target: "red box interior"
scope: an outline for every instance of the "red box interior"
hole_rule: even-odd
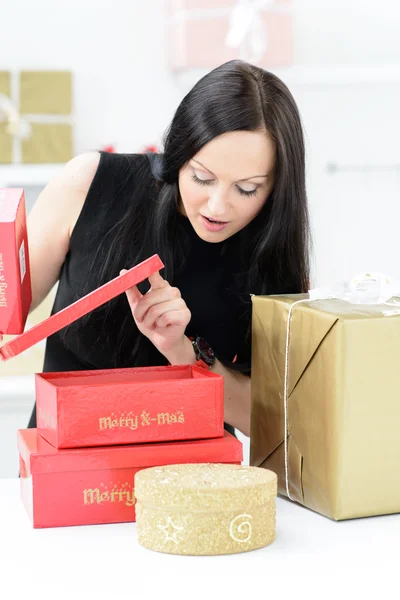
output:
[[[127,383],[159,382],[175,380],[220,377],[211,372],[196,366],[186,365],[187,366],[149,367],[115,370],[113,370],[111,374],[109,370],[89,371],[84,372],[48,373],[39,374],[40,377],[56,387],[81,387],[85,385],[105,385]]]

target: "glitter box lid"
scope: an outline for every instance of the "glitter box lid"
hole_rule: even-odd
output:
[[[187,510],[216,510],[227,509],[231,510],[240,509],[245,506],[265,504],[277,495],[277,477],[274,472],[257,467],[252,467],[229,464],[178,464],[144,469],[135,475],[135,492],[137,500],[144,505]]]

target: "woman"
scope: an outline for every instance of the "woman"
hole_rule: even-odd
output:
[[[167,133],[163,155],[118,155],[93,152],[74,158],[42,192],[28,220],[34,309],[59,280],[54,313],[156,252],[166,265],[164,271],[47,339],[44,371],[57,371],[169,364],[190,364],[201,358],[216,372],[224,375],[226,429],[236,428],[250,435],[251,294],[297,293],[308,289],[308,216],[306,196],[303,134],[297,107],[287,87],[274,75],[242,61],[232,61],[213,70],[197,83],[180,104]],[[28,426],[35,426],[35,411]]]

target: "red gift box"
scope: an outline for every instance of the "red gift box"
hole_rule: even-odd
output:
[[[120,444],[126,444],[220,437],[224,435],[223,412],[223,377],[199,366],[183,366],[151,367],[90,371],[36,374],[37,429],[40,435],[57,448],[68,448]]]
[[[25,201],[23,189],[17,188],[13,189],[0,189],[0,334],[19,334],[23,332],[32,299],[29,259],[29,252],[27,236],[26,213]]]
[[[19,354],[68,325],[147,278],[164,267],[164,266],[158,255],[154,255],[132,268],[122,275],[117,277],[65,308],[56,313],[41,323],[33,327],[0,348],[0,353],[4,361]]]
[[[81,449],[57,450],[40,436],[35,429],[18,430],[18,447],[20,455],[20,473],[21,497],[35,528],[127,522],[135,521],[134,475],[140,470],[147,467],[181,463],[220,463],[241,464],[243,455],[241,442],[227,432],[221,438],[180,442],[101,447]]]

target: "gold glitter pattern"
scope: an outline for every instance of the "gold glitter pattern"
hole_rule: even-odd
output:
[[[275,502],[277,491],[277,477],[273,472],[255,467],[246,467],[235,465],[203,463],[205,464],[172,465],[163,467],[154,467],[137,472],[135,479],[137,529],[139,542],[142,546],[158,551],[175,554],[194,555],[209,555],[237,553],[263,547],[273,542],[275,538],[276,524]]]

